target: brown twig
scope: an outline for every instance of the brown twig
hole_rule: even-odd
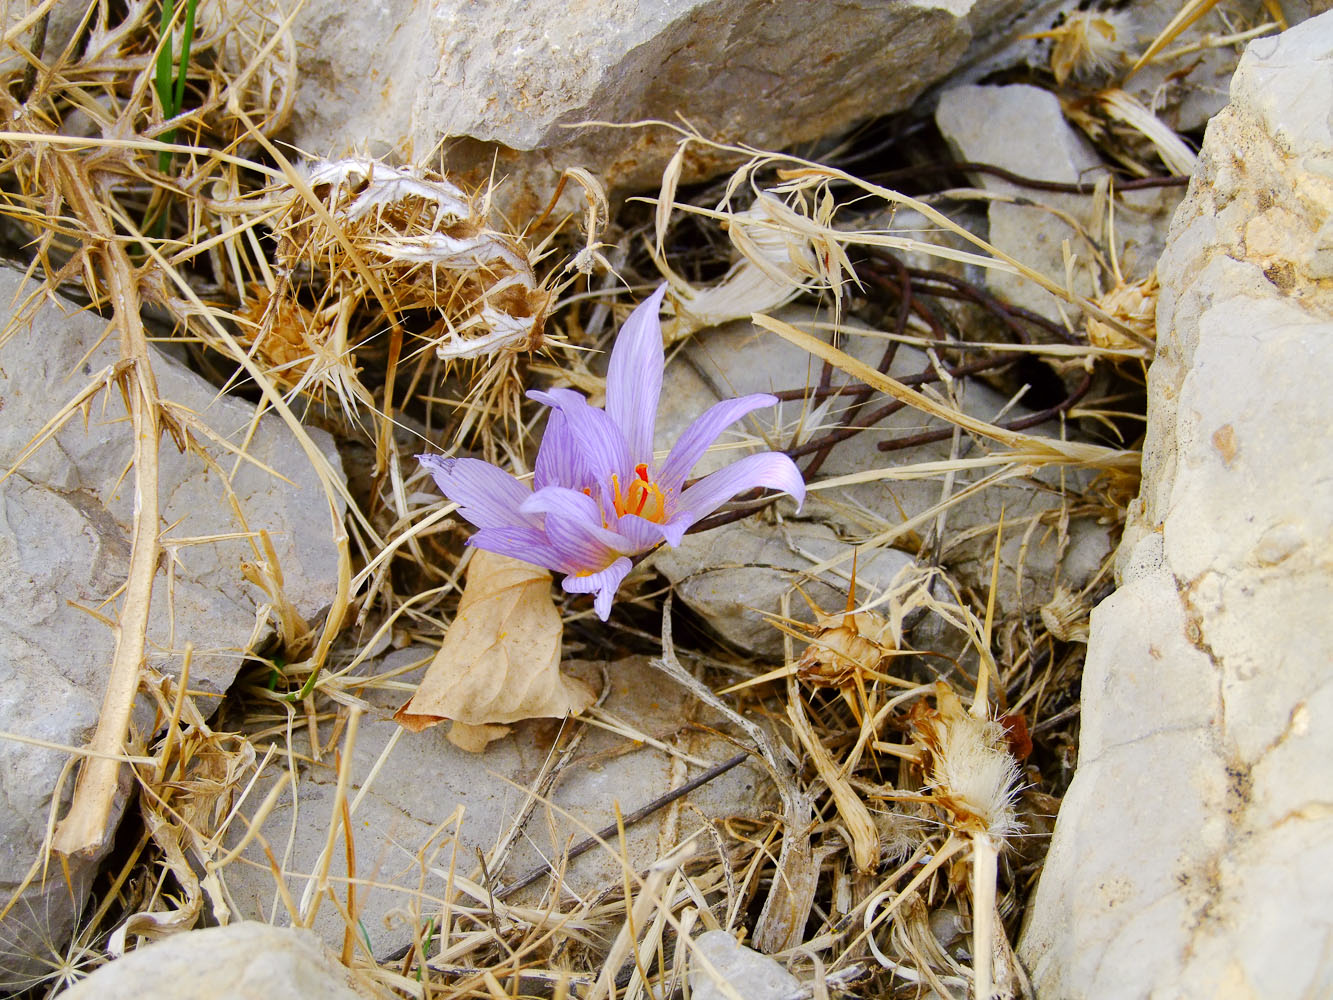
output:
[[[682,785],[658,797],[623,817],[619,823],[613,822],[571,847],[563,857],[568,861],[575,859],[616,834],[623,828],[630,827],[737,766],[749,757],[750,753],[741,753],[708,769]],[[554,870],[550,865],[542,865],[531,870],[519,878],[503,887],[494,894],[497,899],[504,899]]]

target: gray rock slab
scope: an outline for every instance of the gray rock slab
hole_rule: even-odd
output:
[[[185,932],[139,948],[97,969],[92,975],[60,994],[63,1000],[144,1000],[148,998],[185,997],[195,1000],[361,1000],[377,995],[368,984],[358,980],[309,930],[270,927],[256,922],[240,922],[232,925]]]
[[[359,920],[373,952],[382,958],[412,940],[412,927],[438,917],[451,873],[479,880],[478,853],[490,852],[510,829],[548,755],[561,721],[539,720],[517,724],[511,733],[474,755],[449,743],[446,724],[415,734],[402,731],[392,717],[435,652],[430,647],[411,647],[390,654],[368,668],[377,674],[406,668],[403,691],[368,690],[365,697],[375,709],[362,717],[352,759],[348,799],[362,798],[352,817],[358,884],[356,895]],[[519,835],[503,868],[492,872],[492,890],[561,857],[566,848],[615,821],[615,805],[626,815],[704,770],[658,748],[594,727]],[[721,762],[738,753],[734,744],[691,727],[692,722],[718,723],[640,657],[605,664],[571,661],[566,668],[600,687],[603,666],[611,686],[603,709],[655,740],[698,761]],[[295,790],[286,789],[259,829],[279,862],[290,897],[300,906],[326,841],[338,777],[330,750],[319,764],[310,759],[308,731],[299,720],[293,726],[293,745],[300,758]],[[756,817],[771,804],[763,770],[746,762],[629,829],[626,841],[628,861],[640,871],[707,822],[730,816]],[[256,841],[219,873],[236,916],[285,924],[291,921],[261,845]],[[597,847],[568,864],[560,903],[622,886],[622,865],[616,854]],[[331,944],[341,943],[346,923],[327,899],[315,919],[314,930]],[[252,818],[285,764],[278,756],[263,774],[239,810]],[[340,901],[346,897],[347,865],[341,833],[329,867],[329,881]],[[532,906],[547,888],[545,877],[508,901]],[[463,894],[455,900],[457,906],[485,908],[486,904]],[[238,843],[245,826],[237,821],[228,832],[228,843]],[[715,841],[705,830],[699,849],[713,851]]]
[[[885,533],[938,505],[943,496],[940,478],[881,479],[820,490],[818,480],[950,458],[950,440],[885,454],[875,444],[887,435],[902,436],[942,426],[910,408],[905,408],[832,448],[799,515],[790,501],[779,501],[786,525],[783,529],[755,520],[687,537],[680,548],[655,552],[653,564],[680,588],[681,597],[727,639],[767,656],[781,651],[781,637],[757,612],[778,613],[778,599],[815,563],[848,551],[848,544]],[[987,489],[952,506],[946,516],[943,560],[958,577],[982,594],[989,585],[994,533],[974,530],[998,523],[1003,509],[1006,527],[998,605],[1002,612],[1036,608],[1050,599],[1057,578],[1076,591],[1090,580],[1111,550],[1109,529],[1088,517],[1070,519],[1067,531],[1033,530],[1024,544],[1028,524],[1059,507],[1060,475],[1043,472],[1032,479]],[[749,393],[801,388],[818,383],[820,364],[805,351],[744,321],[694,335],[666,370],[655,448],[667,449],[689,422],[718,399]],[[710,472],[744,455],[744,438],[781,447],[801,421],[816,428],[827,413],[803,413],[799,400],[755,412],[738,431],[721,438],[719,449],[704,456],[694,475]],[[904,549],[862,561],[858,569],[859,597],[868,600],[917,556],[913,540],[928,537],[933,518],[890,542]],[[974,416],[993,420],[1009,400],[985,384],[972,381],[959,387],[963,408]],[[840,347],[859,360],[878,367],[886,342],[877,332],[848,325]],[[828,574],[811,592],[826,610],[845,604],[847,560],[838,578]],[[902,345],[889,371],[898,377],[922,371],[929,363],[923,351]],[[779,315],[819,336],[818,316],[806,309],[792,307]],[[1087,482],[1084,473],[1065,472],[1064,486],[1077,492]],[[973,441],[961,439],[961,457],[978,454]],[[964,473],[954,483],[955,494],[978,476]],[[1020,404],[1005,412],[1014,418],[1027,412]],[[843,384],[846,378],[836,370],[830,384]],[[795,596],[791,605],[799,611],[805,603]],[[846,405],[835,398],[828,408]]]
[[[659,0],[589,4],[539,0],[517,6],[500,0],[388,0],[377,7],[311,0],[294,26],[300,48],[300,81],[291,125],[291,140],[314,155],[334,156],[360,149],[409,159],[429,157],[441,142],[450,168],[472,171],[484,183],[497,157],[497,175],[511,177],[502,198],[539,211],[550,196],[555,175],[570,165],[590,169],[615,190],[656,184],[678,137],[667,129],[624,131],[572,127],[581,123],[687,119],[707,136],[775,149],[825,136],[864,118],[906,108],[927,87],[968,57],[970,47],[1018,35],[1030,6],[1008,0],[911,0],[892,4],[823,0]],[[701,150],[687,165],[687,177],[715,171],[721,160]]]
[[[119,394],[93,402],[86,423],[79,413],[0,485],[0,726],[1,731],[69,746],[83,746],[97,722],[114,641],[111,624],[127,574],[134,503],[130,429]],[[157,671],[178,675],[185,643],[195,646],[189,687],[205,693],[201,705],[228,688],[255,631],[257,611],[267,598],[241,576],[241,561],[256,558],[244,538],[204,542],[209,536],[268,530],[279,558],[289,600],[311,620],[330,604],[337,581],[329,508],[313,471],[286,427],[267,415],[245,447],[268,470],[241,464],[215,443],[204,443],[216,466],[179,452],[168,437],[161,444],[161,531],[166,552],[154,591],[146,662]],[[0,474],[10,469],[30,440],[96,373],[117,359],[115,334],[99,344],[108,324],[93,314],[47,301],[0,346]],[[7,900],[39,854],[65,754],[0,739],[0,892]],[[73,898],[58,876],[35,888],[0,926],[0,951],[14,956],[0,966],[20,977],[35,969],[30,952],[60,945],[82,904],[91,863],[73,861]],[[192,411],[219,437],[239,446],[250,424],[251,407],[242,401],[218,397],[211,385],[158,352],[153,358],[160,396]],[[22,303],[37,287],[13,271],[0,269],[0,304]],[[336,470],[340,463],[328,434],[311,432]],[[145,701],[135,716],[142,737],[154,716]],[[229,485],[246,522],[237,521],[223,486]]]
[[[677,596],[707,621],[720,636],[744,651],[777,658],[783,652],[783,636],[769,616],[781,616],[785,594],[791,617],[810,623],[814,616],[795,588],[799,587],[820,608],[830,614],[845,609],[848,582],[830,571],[814,576],[813,567],[845,553],[847,546],[828,525],[794,520],[780,527],[749,521],[743,521],[687,536],[679,547],[657,549],[652,558],[653,566],[674,582]],[[911,554],[887,548],[877,550],[857,566],[858,601],[863,602],[889,587],[899,572],[915,563]],[[850,572],[850,563],[840,567],[842,578]]]
[[[1072,998],[1160,996],[1305,997],[1333,992],[1333,963],[1327,949],[1333,845],[1327,762],[1333,750],[1333,621],[1333,412],[1326,373],[1333,362],[1333,291],[1319,269],[1333,207],[1333,14],[1323,14],[1278,37],[1251,42],[1231,86],[1231,104],[1210,123],[1189,195],[1173,221],[1170,244],[1159,266],[1158,350],[1151,371],[1144,481],[1117,558],[1119,591],[1094,611],[1083,688],[1081,755],[1019,948],[1039,994]]]

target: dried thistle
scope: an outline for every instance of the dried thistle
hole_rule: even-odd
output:
[[[995,904],[999,854],[1007,838],[1019,830],[1015,807],[1020,769],[1007,748],[1008,736],[1004,724],[984,717],[984,701],[977,702],[972,713],[963,708],[960,698],[942,680],[936,683],[936,709],[917,703],[909,717],[919,747],[926,752],[926,772],[931,801],[945,812],[952,836],[963,836],[972,847],[973,948],[975,996],[990,998],[994,971],[1006,972],[1006,964],[995,962]],[[1001,950],[1007,956],[1007,940]]]
[[[536,276],[532,254],[521,239],[491,227],[487,198],[469,195],[443,175],[424,169],[389,166],[372,159],[317,161],[302,174],[254,198],[276,208],[276,283],[246,313],[257,324],[248,339],[258,355],[273,364],[277,380],[319,398],[332,392],[348,407],[371,398],[358,380],[354,349],[390,329],[389,375],[401,356],[423,358],[430,351],[444,363],[473,362],[473,389],[483,394],[495,389],[502,412],[516,411],[513,358],[541,347],[552,294]],[[409,316],[416,349],[403,344]],[[308,291],[316,301],[312,309],[297,298]]]
[[[1006,729],[1000,722],[978,717],[965,709],[956,693],[943,681],[936,682],[936,709],[920,701],[913,709],[910,720],[918,746],[927,753],[926,774],[932,802],[945,810],[952,828],[964,833],[987,833],[1000,842],[1020,829],[1014,809],[1020,771],[1008,749]]]
[[[1062,641],[1087,643],[1089,635],[1089,608],[1085,602],[1061,583],[1057,583],[1051,600],[1040,608],[1040,613],[1043,623],[1052,636]]]
[[[1141,337],[1143,341],[1137,341],[1092,314],[1087,317],[1086,330],[1089,343],[1096,347],[1119,350],[1133,350],[1144,342],[1151,343],[1155,340],[1156,312],[1159,288],[1155,270],[1144,278],[1127,283],[1120,280],[1108,291],[1094,300],[1100,308]]]
[[[815,626],[794,623],[812,634],[810,643],[796,663],[796,677],[808,686],[837,688],[859,723],[868,705],[867,682],[882,678],[881,667],[888,656],[899,648],[899,637],[890,622],[871,612],[854,612],[856,601],[856,557],[854,553],[851,585],[845,610],[842,614],[829,615],[808,601],[816,616]]]
[[[292,269],[332,262],[333,281],[367,281],[367,275],[355,271],[355,257],[367,262],[396,313],[424,308],[436,318],[426,337],[442,360],[473,359],[506,350],[534,350],[539,347],[550,297],[537,279],[526,249],[517,239],[489,228],[484,201],[469,196],[446,178],[430,171],[391,167],[367,158],[315,163],[306,182],[328,215],[317,211],[294,189],[286,216],[278,226],[283,236],[277,251],[278,264]],[[362,296],[376,291],[366,283]]]

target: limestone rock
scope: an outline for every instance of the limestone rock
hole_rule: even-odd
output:
[[[340,155],[356,149],[414,159],[428,158],[441,143],[447,164],[484,183],[497,156],[497,175],[513,177],[502,198],[541,210],[557,172],[571,165],[590,169],[614,189],[654,185],[674,149],[675,133],[663,128],[626,131],[569,127],[592,121],[689,120],[711,138],[737,139],[761,148],[779,148],[825,136],[864,118],[903,109],[925,88],[963,61],[971,47],[1018,35],[1034,12],[1013,0],[911,0],[893,4],[823,0],[662,0],[571,4],[565,0],[538,0],[518,6],[499,0],[388,0],[377,7],[311,0],[294,27],[303,55],[291,136],[293,143],[318,156]],[[686,166],[696,178],[719,165],[702,153]]]
[[[243,922],[230,925],[186,932],[139,948],[102,967],[60,995],[63,1000],[142,1000],[146,998],[187,996],[193,1000],[294,1000],[299,997],[326,1000],[364,1000],[377,994],[334,958],[314,934],[306,930],[274,927],[255,922]]]
[[[960,86],[942,94],[935,115],[936,124],[962,160],[992,164],[1031,179],[1069,184],[1094,182],[1103,172],[1101,158],[1085,138],[1068,124],[1055,93],[1020,83],[1007,86]],[[991,203],[988,210],[990,243],[1061,285],[1072,277],[1071,291],[1090,297],[1111,286],[1111,276],[1093,270],[1093,249],[1074,226],[1049,209],[1073,218],[1086,233],[1103,245],[1108,240],[1107,221],[1091,195],[1035,191],[989,175],[979,175],[976,182],[987,191],[1019,197],[1039,204]],[[1146,277],[1162,250],[1168,219],[1182,196],[1175,190],[1127,192],[1118,200],[1114,222],[1118,261],[1127,282]],[[1024,277],[999,271],[987,271],[986,284],[1004,299],[1059,322],[1063,312],[1057,298]],[[1065,242],[1078,262],[1071,275],[1066,271]]]
[[[786,522],[782,530],[754,521],[687,536],[681,547],[655,552],[652,564],[680,588],[680,597],[726,638],[762,655],[778,655],[782,636],[756,612],[779,613],[778,599],[813,565],[847,550],[846,538],[863,539],[884,533],[934,507],[942,499],[939,479],[884,479],[810,491],[799,516],[790,501],[779,501]],[[997,524],[1003,508],[1006,525],[998,606],[1005,614],[1021,607],[1034,610],[1050,598],[1057,577],[1076,590],[1088,582],[1111,550],[1108,529],[1087,518],[1072,518],[1067,532],[1034,531],[1025,547],[1019,524],[1054,510],[1060,498],[1025,483],[1010,490],[988,489],[951,507],[946,517],[946,538],[959,539],[940,554],[952,571],[981,594],[989,585],[994,534],[983,532],[972,538],[968,529]],[[819,380],[819,363],[804,351],[743,321],[696,334],[666,371],[655,447],[667,448],[691,420],[718,399],[750,393],[802,388]],[[923,430],[927,419],[908,407],[892,414],[872,428],[835,445],[817,475],[835,477],[950,457],[948,440],[885,455],[875,445],[887,434],[905,435]],[[935,522],[933,517],[912,531],[904,531],[858,569],[858,597],[868,601],[908,565]],[[799,424],[818,427],[822,411],[803,414],[800,400],[757,412],[746,421],[748,434],[775,444]],[[987,385],[972,381],[958,388],[967,413],[993,419],[1009,401]],[[859,360],[878,366],[885,346],[880,338],[849,323],[841,347]],[[843,597],[821,584],[811,592],[825,610],[836,610],[844,603],[850,560],[822,579]],[[898,378],[928,366],[924,352],[901,345],[890,370]],[[694,475],[705,474],[742,454],[724,446],[739,443],[733,434],[699,464]],[[793,307],[778,315],[816,333],[812,311]],[[1079,473],[1066,473],[1065,484],[1077,490]],[[972,454],[972,441],[962,440],[961,455]],[[798,613],[805,603],[795,595],[791,605]],[[1007,412],[1012,417],[1025,412],[1020,404]],[[1016,583],[1016,569],[1022,565],[1022,584]],[[836,372],[831,384],[838,385],[844,377]]]
[[[1333,966],[1323,940],[1333,912],[1326,881],[1333,862],[1333,819],[1328,808],[1327,764],[1333,751],[1333,623],[1326,611],[1333,596],[1333,414],[1326,379],[1333,357],[1333,292],[1322,270],[1333,212],[1333,14],[1323,14],[1278,37],[1251,42],[1232,83],[1230,105],[1210,124],[1190,192],[1173,223],[1161,274],[1157,356],[1151,370],[1144,482],[1117,561],[1120,590],[1094,611],[1083,693],[1080,762],[1064,805],[1020,949],[1039,994],[1062,997],[1147,996],[1296,997],[1333,991]]]
[[[393,653],[369,667],[377,675],[400,669],[398,690],[366,689],[365,696],[375,709],[362,717],[351,761],[349,800],[362,799],[352,816],[357,874],[356,908],[373,952],[381,958],[412,940],[412,924],[422,927],[438,910],[452,871],[480,882],[477,852],[488,853],[508,834],[550,752],[562,720],[529,720],[476,755],[451,744],[442,725],[413,735],[391,719],[435,651],[418,645]],[[659,749],[593,727],[549,794],[518,833],[509,857],[491,869],[493,891],[552,860],[589,833],[615,822],[615,803],[626,815],[699,773]],[[690,729],[690,721],[719,722],[641,658],[633,657],[604,665],[574,661],[564,667],[600,689],[603,665],[611,687],[604,709],[652,737],[698,759],[720,762],[735,756],[735,747],[718,736]],[[260,830],[281,857],[290,896],[299,906],[326,841],[338,775],[329,750],[321,763],[310,763],[308,733],[303,725],[292,736],[301,763],[295,793],[285,791]],[[640,870],[675,846],[706,817],[754,816],[770,805],[761,791],[770,786],[761,768],[745,762],[626,831],[629,861]],[[256,842],[219,874],[240,917],[289,922],[262,847]],[[620,859],[598,846],[570,863],[563,876],[566,892],[591,893],[622,884]],[[345,922],[326,899],[312,928],[332,945],[342,941]],[[279,755],[240,810],[251,819],[285,764]],[[346,856],[340,831],[328,873],[338,898],[345,901]],[[544,877],[508,902],[527,905],[540,896],[550,880]],[[245,830],[237,821],[228,836],[233,845]],[[322,739],[328,739],[332,728],[321,725]],[[469,895],[459,905],[478,905]]]
[[[128,567],[134,500],[133,476],[126,474],[133,442],[118,394],[92,404],[86,425],[78,414],[0,485],[0,730],[71,746],[83,746],[97,721],[114,640],[107,618],[114,618]],[[332,599],[336,583],[336,552],[331,541],[329,507],[312,470],[290,433],[275,417],[265,417],[246,447],[256,461],[290,479],[288,483],[207,443],[213,469],[164,438],[160,450],[163,541],[167,552],[155,586],[147,662],[155,670],[178,675],[184,645],[194,643],[189,687],[219,695],[229,687],[256,626],[256,611],[266,598],[241,576],[240,563],[255,556],[244,539],[206,542],[208,536],[267,529],[280,560],[288,598],[303,616],[313,619]],[[0,475],[11,468],[28,442],[94,374],[117,359],[115,334],[98,346],[107,324],[95,315],[46,303],[0,347]],[[7,900],[37,857],[65,754],[0,740],[0,894]],[[22,957],[47,947],[59,948],[84,899],[91,862],[71,860],[74,899],[58,875],[33,888],[0,926],[0,952],[18,956],[0,967],[20,980],[36,966]],[[218,396],[212,386],[160,353],[153,359],[161,396],[195,412],[219,437],[240,445],[250,423],[250,405]],[[10,270],[0,270],[0,303],[23,302],[37,287]],[[336,470],[339,461],[329,436],[313,433]],[[225,479],[246,519],[242,526],[229,508]],[[145,701],[135,718],[141,734],[153,717]]]

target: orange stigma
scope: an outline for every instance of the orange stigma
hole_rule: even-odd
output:
[[[646,463],[641,463],[635,466],[635,478],[631,480],[627,489],[622,492],[618,477],[613,474],[612,481],[615,498],[615,507],[618,515],[634,514],[656,523],[664,523],[666,514],[665,495],[659,486],[650,479]]]

